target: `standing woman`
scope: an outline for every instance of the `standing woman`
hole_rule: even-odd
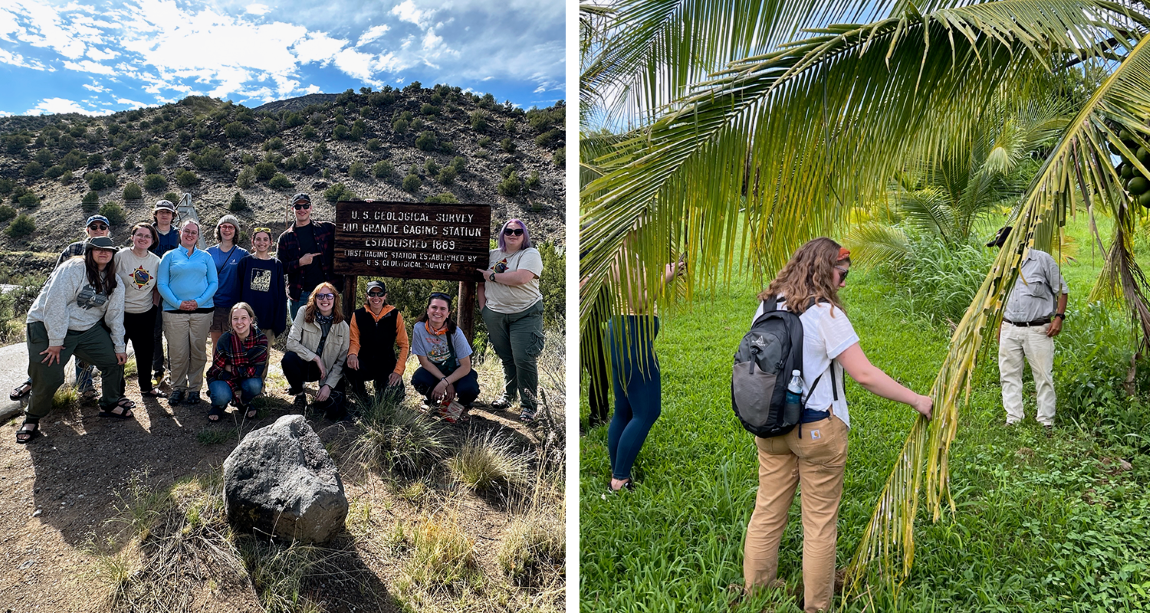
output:
[[[498,248],[490,252],[488,269],[479,271],[484,278],[477,288],[478,301],[488,332],[490,342],[501,360],[504,374],[504,388],[502,396],[491,404],[494,409],[508,408],[518,395],[521,409],[520,420],[531,422],[536,416],[538,377],[536,359],[544,347],[542,294],[539,289],[539,278],[543,270],[541,255],[531,244],[530,236],[523,222],[518,219],[512,219],[505,223],[498,236]]]
[[[349,325],[343,316],[338,293],[331,283],[323,282],[316,286],[309,296],[305,307],[299,310],[289,334],[281,366],[289,385],[288,395],[294,396],[296,406],[303,406],[306,402],[303,387],[305,381],[320,381],[320,387],[315,399],[318,410],[323,410],[327,418],[333,421],[341,420],[347,415],[344,400],[345,381],[341,374],[347,357],[350,341]]]
[[[253,251],[240,261],[237,272],[237,282],[239,286],[239,299],[248,304],[253,310],[262,332],[266,335],[269,347],[283,334],[287,326],[286,286],[284,279],[285,270],[281,262],[269,253],[272,242],[271,230],[266,227],[256,227],[253,231],[251,240]]]
[[[426,311],[414,325],[412,333],[412,353],[417,356],[420,366],[413,375],[411,381],[412,387],[427,398],[429,404],[448,402],[457,396],[464,409],[460,421],[465,421],[471,405],[480,393],[477,375],[471,365],[470,357],[472,350],[463,333],[449,316],[451,308],[449,295],[435,291],[430,295]]]
[[[188,219],[180,225],[181,246],[167,253],[161,260],[157,286],[163,301],[164,331],[168,344],[173,390],[169,398],[170,407],[182,402],[192,405],[200,403],[199,391],[203,383],[204,368],[207,361],[206,342],[214,311],[213,298],[218,285],[216,266],[210,254],[196,247],[200,233],[199,223]]]
[[[805,402],[800,425],[784,435],[768,438],[755,438],[759,462],[759,488],[745,543],[744,573],[746,590],[769,585],[777,578],[778,549],[796,489],[801,484],[802,495],[804,608],[808,612],[830,610],[833,597],[838,510],[842,492],[850,423],[843,379],[843,370],[865,389],[881,397],[907,404],[929,420],[933,403],[930,397],[918,394],[901,385],[869,362],[839,298],[838,290],[845,285],[850,266],[849,251],[829,238],[817,238],[801,246],[758,298],[761,302],[754,320],[764,312],[768,300],[777,299],[779,309],[799,313],[803,329],[803,371]]]
[[[209,395],[212,406],[207,415],[208,421],[219,422],[229,402],[236,400],[238,408],[244,413],[246,419],[255,419],[258,411],[249,403],[262,392],[268,354],[268,343],[266,337],[257,326],[252,307],[240,301],[229,310],[230,330],[224,333],[214,347],[213,362],[207,373]]]
[[[149,250],[156,242],[158,237],[155,228],[150,224],[142,221],[131,228],[131,248],[118,251],[114,259],[116,273],[124,287],[124,327],[127,341],[131,341],[134,348],[140,390],[143,397],[165,397],[162,392],[154,388],[150,372],[154,350],[154,329],[159,300],[159,294],[156,287],[160,258]],[[121,384],[121,397],[124,392],[124,383]]]
[[[178,247],[180,243],[180,231],[172,225],[177,217],[176,206],[168,200],[162,199],[156,202],[153,212],[154,227],[157,232],[157,242],[152,245],[150,251],[162,259],[166,253]],[[165,363],[162,332],[163,328],[163,308],[157,309],[154,334],[154,352],[152,366],[153,377],[158,387],[163,384],[165,373]]]
[[[238,282],[238,264],[249,252],[236,244],[240,230],[239,220],[232,215],[224,215],[217,223],[215,234],[218,244],[208,248],[207,252],[212,258],[217,270],[218,288],[213,299],[214,307],[213,319],[210,328],[211,339],[213,348],[223,332],[229,329],[231,308],[240,298],[241,288]]]
[[[71,258],[55,270],[29,311],[27,318],[28,371],[33,384],[23,423],[16,433],[16,442],[23,445],[41,434],[37,423],[51,411],[53,395],[64,381],[64,365],[73,354],[100,370],[102,381],[102,396],[99,402],[101,416],[133,418],[130,408],[121,403],[121,382],[126,359],[123,322],[124,289],[117,281],[113,263],[116,247],[109,237],[97,237],[88,241],[84,256]]]

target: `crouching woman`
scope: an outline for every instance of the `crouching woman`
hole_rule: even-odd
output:
[[[412,352],[417,356],[420,366],[412,376],[411,385],[416,391],[425,396],[430,404],[441,403],[446,404],[458,396],[458,401],[465,409],[459,421],[466,421],[468,411],[480,392],[477,375],[470,365],[472,350],[463,333],[449,316],[451,296],[437,292],[431,294],[425,314],[413,325],[412,338]]]
[[[350,330],[341,308],[338,293],[332,283],[324,282],[317,286],[308,297],[305,308],[300,309],[296,315],[286,343],[286,351],[281,361],[281,367],[289,385],[288,394],[295,397],[295,404],[302,408],[306,403],[303,386],[304,382],[316,380],[321,385],[315,397],[316,409],[324,412],[326,418],[336,421],[346,417],[345,392],[345,379],[341,376],[350,345]]]
[[[215,346],[212,364],[207,373],[208,390],[212,406],[207,415],[208,421],[219,422],[229,402],[236,400],[239,410],[244,413],[246,419],[254,419],[258,413],[251,405],[252,400],[263,391],[263,382],[268,356],[268,339],[257,326],[253,308],[245,302],[238,302],[230,308],[229,315],[230,329],[222,334]]]
[[[23,445],[41,434],[37,423],[51,411],[53,395],[65,380],[64,365],[73,356],[100,369],[103,394],[99,402],[101,416],[133,418],[130,401],[122,398],[120,388],[126,359],[125,334],[123,325],[124,289],[118,282],[112,262],[117,247],[109,237],[97,237],[86,242],[84,256],[70,258],[55,270],[31,308],[26,319],[29,360],[28,373],[33,384],[24,423],[16,432],[16,442]]]

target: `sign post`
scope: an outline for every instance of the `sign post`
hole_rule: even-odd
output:
[[[335,272],[346,276],[344,291],[344,312],[350,314],[354,310],[358,275],[407,279],[460,280],[457,322],[470,343],[473,339],[474,325],[475,287],[481,270],[487,267],[491,232],[490,227],[491,205],[449,205],[362,201],[341,201],[336,204]]]

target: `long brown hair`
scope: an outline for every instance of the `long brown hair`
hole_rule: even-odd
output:
[[[338,324],[344,321],[344,316],[342,312],[342,307],[339,294],[334,285],[328,282],[323,282],[315,287],[309,296],[305,309],[305,316],[304,320],[308,323],[314,323],[316,314],[319,312],[316,302],[316,296],[324,287],[329,288],[334,297],[333,302],[333,324]]]
[[[807,242],[798,249],[766,289],[758,295],[758,300],[767,300],[773,296],[785,296],[788,309],[799,314],[803,313],[811,303],[812,297],[817,302],[828,302],[846,312],[838,296],[838,286],[835,282],[834,268],[839,262],[840,244],[824,236]],[[849,257],[841,261],[849,264]]]
[[[115,262],[114,258],[107,263],[102,273],[94,259],[95,248],[87,248],[83,258],[85,265],[87,280],[97,293],[102,293],[110,297],[117,286],[117,276],[115,272]]]

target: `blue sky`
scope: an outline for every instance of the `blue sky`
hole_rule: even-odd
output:
[[[445,83],[512,102],[525,108],[547,106],[565,97],[564,5],[562,0],[316,0],[192,1],[168,0],[3,0],[0,4],[0,83],[0,116],[75,112],[101,114],[177,101],[188,95],[207,95],[254,107],[270,101],[319,92],[332,94],[363,87],[402,86],[417,80],[425,87]]]

